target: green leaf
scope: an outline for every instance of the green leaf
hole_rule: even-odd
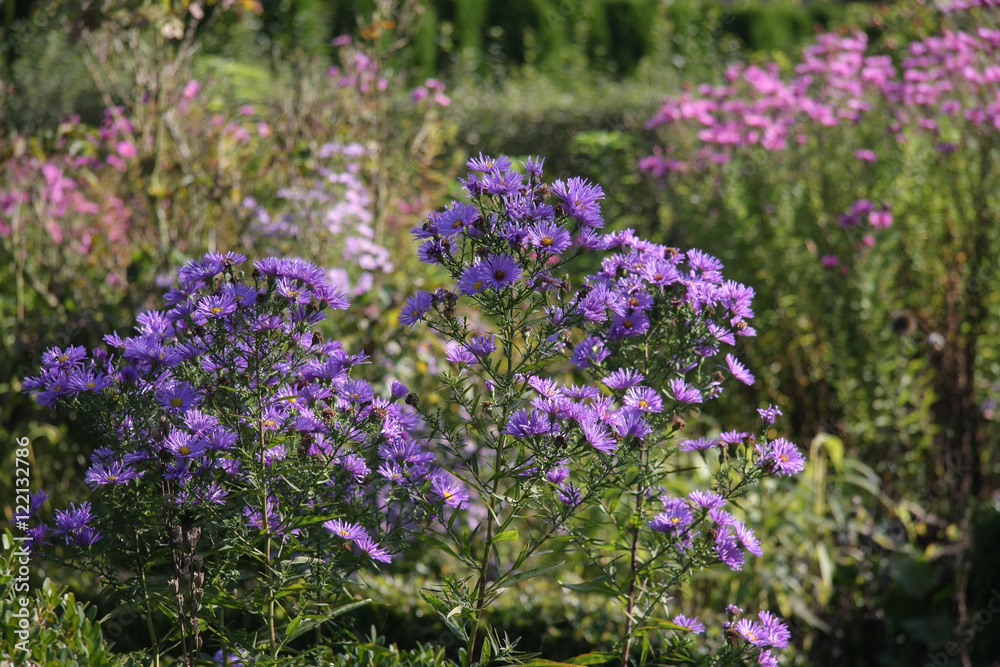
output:
[[[618,655],[604,652],[592,652],[580,655],[568,660],[568,663],[574,665],[602,665],[608,662],[618,660]]]
[[[558,582],[560,586],[576,592],[598,594],[613,597],[622,593],[612,586],[606,577],[602,577],[598,579],[590,582],[585,582],[577,584],[571,584],[562,582]]]
[[[493,537],[493,543],[515,541],[518,539],[518,531],[515,529],[503,532],[502,532]]]
[[[844,458],[844,444],[841,438],[828,433],[820,433],[815,436],[817,446],[825,448],[832,464],[838,473],[842,473],[844,468],[843,462]]]
[[[560,568],[564,564],[564,560],[557,563],[539,567],[502,578],[495,586],[497,588],[504,588],[513,586],[524,581],[553,571]]]

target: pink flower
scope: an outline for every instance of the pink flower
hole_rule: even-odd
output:
[[[199,93],[201,89],[200,83],[197,80],[193,79],[187,82],[182,92],[182,97],[187,100],[194,99]]]
[[[824,267],[829,268],[833,268],[839,265],[840,262],[838,257],[835,255],[825,255],[821,257],[821,262]]]

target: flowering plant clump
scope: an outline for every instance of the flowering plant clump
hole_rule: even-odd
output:
[[[735,63],[727,72],[724,86],[705,85],[667,98],[646,127],[660,131],[663,141],[638,166],[670,185],[662,189],[672,217],[704,220],[706,224],[685,231],[694,244],[701,233],[727,241],[718,251],[741,261],[736,269],[759,280],[767,339],[754,348],[774,362],[772,384],[797,395],[797,420],[805,434],[828,430],[865,445],[869,463],[884,474],[882,493],[939,504],[929,509],[957,521],[969,498],[985,492],[980,460],[989,459],[992,438],[982,405],[996,398],[984,343],[997,327],[996,310],[988,306],[996,299],[1000,242],[996,222],[1000,134],[1000,11],[994,2],[963,1],[928,4],[925,24],[934,30],[897,49],[893,40],[870,41],[863,32],[822,34],[792,66]],[[929,453],[899,468],[885,453],[900,447]],[[901,339],[912,362],[906,369],[897,365]]]
[[[731,431],[714,438],[680,439],[688,410],[720,395],[728,377],[749,384],[755,379],[734,354],[722,352],[740,336],[754,336],[751,288],[723,279],[721,261],[695,249],[686,252],[642,240],[630,230],[602,234],[601,188],[578,177],[544,184],[541,159],[528,160],[521,174],[507,157],[478,156],[467,163],[472,172],[462,182],[470,201],[453,203],[414,230],[421,260],[444,268],[455,283],[432,292],[416,291],[399,314],[402,325],[424,323],[447,338],[452,371],[441,374],[453,409],[422,410],[462,486],[454,485],[446,501],[467,510],[468,524],[452,521],[427,540],[468,568],[469,578],[452,578],[427,596],[465,647],[465,663],[512,655],[515,646],[493,629],[485,626],[484,609],[507,588],[562,567],[545,545],[579,550],[590,564],[582,582],[563,584],[571,589],[604,594],[616,602],[625,616],[618,660],[629,665],[635,639],[642,641],[642,660],[671,655],[691,644],[689,635],[704,628],[698,619],[668,613],[681,584],[695,571],[720,562],[739,570],[748,552],[759,555],[762,549],[751,528],[730,513],[731,501],[766,475],[791,475],[803,469],[803,457],[789,441]],[[787,646],[787,629],[765,611],[760,624],[744,619],[719,654],[722,661],[753,657],[765,664],[776,664],[771,650]],[[719,465],[711,488],[678,495],[680,462],[705,449],[718,453]],[[601,268],[577,282],[569,269],[578,260]],[[760,414],[769,428],[778,412],[771,407]],[[463,304],[478,311],[480,325],[472,325]],[[666,628],[674,631],[665,639],[652,631]]]
[[[98,573],[124,602],[144,611],[156,656],[177,649],[191,665],[203,649],[246,650],[275,659],[291,650],[294,640],[360,603],[345,602],[347,577],[358,568],[388,563],[425,511],[435,512],[451,479],[411,435],[422,426],[419,416],[400,401],[409,391],[395,382],[383,398],[369,382],[351,377],[352,369],[367,360],[312,330],[329,309],[346,309],[348,299],[330,285],[323,271],[304,260],[269,258],[256,262],[250,276],[239,269],[245,256],[210,254],[181,268],[178,286],[166,293],[167,309],[140,314],[134,337],[106,336],[108,350],[51,349],[44,355],[41,375],[24,381],[42,405],[75,411],[89,427],[95,446],[86,480],[94,492],[88,501],[55,512],[54,522],[31,528],[34,549],[66,554],[74,565]],[[158,637],[156,619],[162,612],[173,618],[171,631]],[[31,510],[36,514],[45,498],[39,495]]]

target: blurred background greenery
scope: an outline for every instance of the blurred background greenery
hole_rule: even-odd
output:
[[[786,413],[778,429],[809,451],[808,468],[795,482],[765,484],[745,500],[748,517],[767,547],[740,575],[707,572],[678,593],[677,604],[690,614],[740,600],[780,610],[793,626],[794,665],[1000,665],[1000,637],[988,604],[1000,588],[996,401],[1000,392],[996,176],[969,177],[997,157],[996,135],[984,136],[982,152],[942,163],[930,148],[908,152],[890,147],[871,175],[858,170],[853,129],[832,131],[829,147],[780,164],[768,153],[748,154],[709,173],[654,179],[638,168],[654,147],[686,139],[646,127],[665,97],[723,81],[727,65],[772,62],[789,71],[818,32],[859,30],[868,36],[869,50],[900,60],[905,45],[941,31],[941,14],[921,3],[705,2],[694,0],[282,0],[62,2],[3,0],[0,11],[0,420],[2,489],[12,489],[13,438],[31,438],[33,486],[53,494],[47,513],[78,496],[90,452],[72,419],[59,421],[19,391],[48,346],[97,345],[106,333],[125,331],[137,312],[153,306],[172,268],[206,251],[291,252],[344,271],[355,296],[350,317],[328,323],[331,334],[365,350],[427,396],[436,370],[434,346],[396,325],[397,309],[420,275],[407,229],[455,195],[454,178],[470,153],[544,156],[549,177],[583,175],[603,185],[605,217],[612,228],[632,227],[661,243],[701,248],[724,259],[728,277],[755,287],[758,336],[739,350],[759,379],[755,387],[706,406],[690,429],[711,432],[751,425],[756,409],[773,402]],[[393,644],[412,653],[413,664],[437,664],[450,636],[417,595],[421,582],[442,574],[432,555],[418,550],[372,581],[379,602],[348,621],[370,654],[397,665]],[[555,659],[611,646],[614,620],[598,599],[539,582],[511,594],[495,612],[509,635]],[[821,269],[813,238],[874,182],[892,202],[896,222],[847,279]],[[85,638],[51,639],[102,652],[82,606],[46,578],[60,582],[104,615],[113,611],[92,579],[44,563],[33,576],[48,609],[70,609]],[[142,639],[112,618],[104,623],[104,638],[119,654],[141,648]],[[983,201],[964,233],[947,234],[967,197]],[[364,213],[338,208],[349,192]],[[9,498],[3,497],[4,520],[14,515]],[[355,174],[359,186],[330,176]]]

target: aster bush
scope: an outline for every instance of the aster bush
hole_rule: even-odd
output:
[[[685,414],[720,395],[727,379],[752,384],[755,378],[731,352],[739,336],[754,336],[751,288],[723,279],[721,261],[698,250],[683,251],[639,239],[631,230],[602,234],[601,188],[577,177],[545,184],[541,160],[529,159],[519,173],[507,157],[480,156],[467,163],[473,173],[461,180],[469,201],[455,202],[413,230],[422,260],[445,269],[452,282],[432,292],[416,291],[400,314],[401,324],[425,323],[447,341],[450,369],[441,375],[448,402],[443,409],[420,408],[455,477],[437,491],[447,505],[458,509],[423,539],[454,559],[458,573],[425,594],[463,646],[465,665],[516,656],[516,641],[485,625],[484,610],[509,588],[535,576],[559,577],[569,589],[605,595],[621,611],[621,639],[614,653],[588,657],[626,664],[694,655],[692,636],[706,630],[700,619],[677,614],[680,586],[695,572],[719,563],[740,570],[748,553],[759,555],[763,550],[752,529],[732,513],[740,496],[767,475],[791,475],[803,469],[803,458],[793,443],[765,435],[779,411],[773,407],[760,412],[765,425],[760,434],[730,431],[716,438],[684,438]],[[782,622],[765,610],[755,622],[734,607],[715,664],[741,664],[745,658],[776,665],[775,651],[788,645],[788,632]],[[680,496],[675,492],[685,467],[693,459],[714,467],[711,487]],[[588,565],[581,574],[565,571],[559,553],[578,553]],[[589,264],[595,270],[580,280],[572,267]]]
[[[179,272],[179,285],[165,294],[166,309],[140,314],[133,337],[106,336],[107,349],[52,348],[44,355],[41,375],[24,381],[42,405],[79,413],[94,447],[86,480],[93,492],[88,500],[55,511],[53,519],[29,530],[35,550],[97,574],[124,607],[145,616],[156,662],[163,655],[182,655],[183,664],[195,664],[205,650],[245,651],[273,661],[300,647],[295,640],[308,631],[314,647],[334,617],[365,602],[346,591],[347,578],[358,569],[387,563],[426,513],[435,512],[451,479],[410,434],[420,428],[420,418],[399,401],[408,393],[400,383],[390,384],[384,399],[369,382],[351,377],[352,369],[367,360],[312,330],[329,309],[346,309],[347,298],[331,286],[323,271],[305,261],[270,258],[257,261],[249,275],[240,268],[244,256],[227,252],[191,262]],[[46,498],[38,493],[30,511],[38,516]]]

